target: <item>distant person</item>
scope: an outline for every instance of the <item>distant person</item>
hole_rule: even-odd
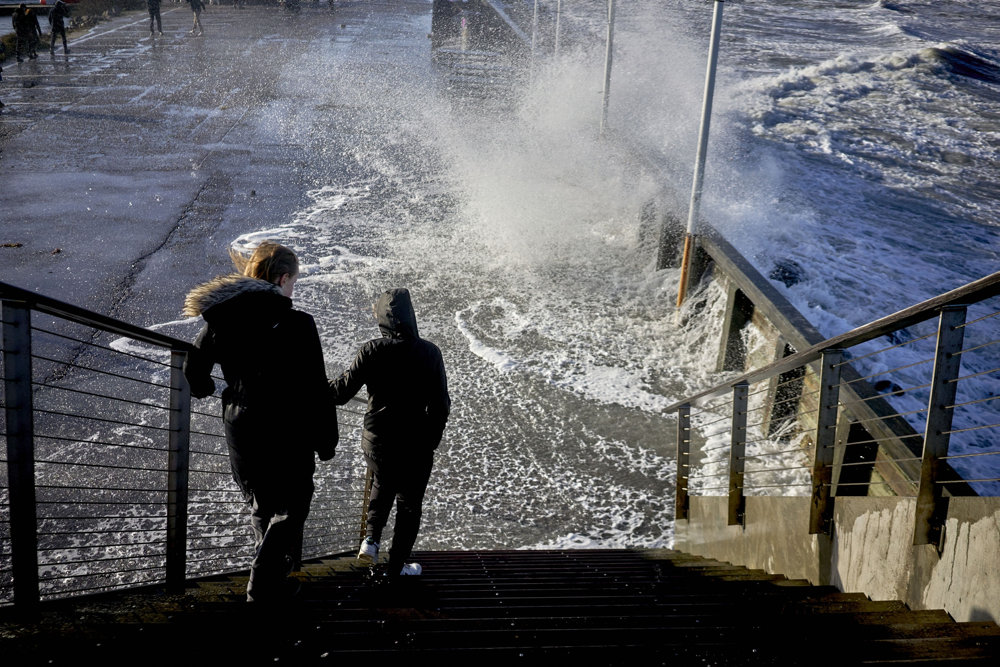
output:
[[[239,273],[221,276],[193,289],[185,298],[184,313],[192,317],[201,315],[206,321],[183,368],[193,396],[200,399],[215,393],[215,383],[210,374],[215,364],[220,364],[226,385],[221,396],[224,426],[233,477],[251,508],[251,524],[255,538],[255,551],[247,591],[247,602],[273,602],[288,599],[298,592],[298,582],[287,575],[301,566],[303,530],[313,496],[314,451],[322,462],[333,458],[338,440],[336,412],[329,407],[326,371],[318,331],[311,315],[293,308],[291,297],[299,272],[297,256],[288,247],[266,240],[248,258],[231,250],[230,254]]]
[[[23,62],[23,55],[27,55],[31,58],[31,49],[32,33],[31,20],[29,17],[26,4],[22,3],[17,7],[12,14],[12,24],[15,34],[15,54],[18,63]]]
[[[37,57],[37,49],[41,41],[43,35],[37,12],[30,8],[26,7],[26,14],[28,22],[30,38],[29,39],[29,58],[33,59]]]
[[[154,37],[154,22],[156,27],[156,33],[163,36],[160,8],[160,0],[147,0],[147,7],[150,18],[150,31],[151,37]]]
[[[61,35],[64,52],[65,55],[69,53],[66,33],[65,20],[69,17],[70,11],[67,3],[62,0],[57,0],[52,10],[49,12],[48,19],[50,26],[50,52],[54,55],[57,37]]]
[[[440,443],[450,409],[445,369],[439,347],[418,336],[416,318],[408,289],[398,288],[384,292],[372,307],[383,337],[365,342],[348,370],[330,384],[333,401],[341,406],[356,395],[362,386],[367,386],[368,404],[362,436],[362,450],[374,478],[366,518],[366,536],[359,547],[358,560],[377,563],[382,533],[392,506],[396,502],[396,519],[386,575],[419,575],[422,570],[418,563],[408,563],[419,529],[423,499],[432,468],[434,451]]]
[[[203,0],[188,0],[191,6],[193,13],[193,29],[190,31],[192,35],[202,35],[203,31],[200,19],[200,15],[205,6]]]

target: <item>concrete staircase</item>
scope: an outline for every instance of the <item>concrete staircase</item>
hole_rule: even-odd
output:
[[[306,665],[360,664],[364,659],[404,660],[411,664],[545,663],[561,660],[601,664],[738,665],[944,664],[1000,665],[1000,627],[991,622],[957,623],[942,611],[912,611],[899,602],[875,602],[864,597],[673,551],[574,550],[550,551],[421,552],[417,555],[425,574],[389,584],[374,580],[348,556],[309,563],[301,574],[302,594],[291,604],[269,607],[244,603],[245,577],[216,578],[195,583],[184,595],[170,595],[155,589],[47,603],[37,621],[21,624],[6,610],[0,620],[0,654],[4,665],[157,665],[161,664]]]

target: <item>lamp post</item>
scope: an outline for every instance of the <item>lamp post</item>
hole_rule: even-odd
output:
[[[699,141],[685,238],[677,300],[677,308],[681,307],[687,292],[691,262],[691,256],[694,250],[695,233],[701,198],[714,89],[715,75],[718,56],[718,45],[721,28],[724,0],[715,0],[709,58],[705,86],[703,107],[699,133]]]
[[[534,0],[534,4],[532,25],[531,48],[532,61],[534,61],[536,50],[536,46],[538,23],[538,4],[539,0]]]
[[[561,12],[561,8],[562,0],[557,0],[556,17],[554,41],[554,55],[558,57],[559,51],[560,32]]]
[[[609,102],[609,94],[612,68],[613,50],[614,25],[615,21],[615,0],[608,0],[608,14],[607,33],[606,56],[604,84],[600,128],[600,135],[604,136],[606,128]]]

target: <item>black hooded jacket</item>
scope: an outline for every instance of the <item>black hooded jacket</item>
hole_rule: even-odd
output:
[[[441,440],[450,409],[450,401],[442,356],[438,346],[418,336],[416,320],[409,292],[402,287],[382,293],[375,305],[375,313],[383,337],[369,341],[362,346],[349,369],[329,384],[334,402],[343,405],[367,385],[368,404],[362,437],[362,446],[365,454],[380,463],[390,459],[398,462],[411,454],[428,453],[436,449]]]
[[[211,372],[216,363],[220,365],[226,386],[222,394],[223,413],[234,478],[248,498],[256,491],[285,488],[287,484],[310,484],[315,465],[313,451],[325,461],[333,456],[338,439],[336,415],[327,402],[328,382],[318,333],[312,316],[292,308],[292,302],[274,284],[236,274],[219,277],[192,290],[185,299],[185,315],[202,315],[206,322],[183,369],[194,397],[203,398],[216,391]]]

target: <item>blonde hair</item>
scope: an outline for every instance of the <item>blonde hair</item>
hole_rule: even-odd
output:
[[[256,278],[275,284],[279,282],[281,277],[286,274],[293,276],[297,275],[299,271],[298,261],[294,252],[285,246],[266,239],[257,246],[249,258],[231,247],[228,252],[238,272],[244,276]]]

